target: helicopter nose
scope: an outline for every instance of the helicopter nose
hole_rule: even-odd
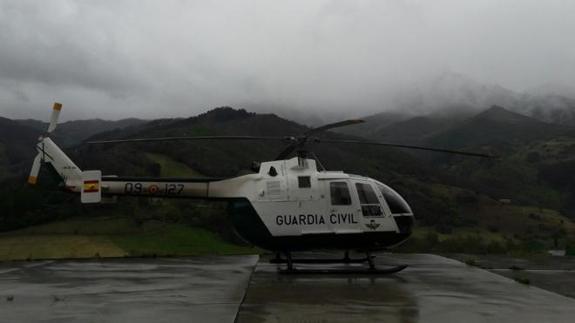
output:
[[[415,221],[413,215],[394,215],[394,219],[398,227],[400,235],[401,234],[410,234],[412,233],[412,229],[415,223]]]

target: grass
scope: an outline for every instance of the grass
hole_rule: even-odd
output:
[[[205,177],[189,167],[183,163],[176,161],[169,157],[165,155],[152,153],[146,153],[147,158],[161,166],[161,171],[160,176],[165,177]]]
[[[474,228],[464,227],[454,229],[452,233],[446,234],[440,233],[436,231],[433,227],[423,227],[419,226],[414,228],[413,237],[422,239],[426,238],[428,234],[432,233],[437,234],[438,240],[439,242],[447,240],[451,238],[463,238],[469,236],[473,236],[478,235],[482,237],[485,242],[497,241],[498,242],[505,242],[504,234],[491,232],[484,228],[478,227]]]
[[[469,266],[477,266],[478,264],[477,265],[477,260],[473,258],[468,258],[463,262]]]
[[[519,277],[520,276],[512,278],[517,282],[525,285],[530,285],[530,280],[528,278],[524,277]]]
[[[0,235],[0,261],[19,260],[72,258],[166,256],[251,254],[258,253],[259,249],[235,245],[222,240],[214,233],[201,228],[190,227],[185,225],[156,222],[148,222],[138,226],[128,218],[122,217],[98,217],[94,218],[75,218],[11,232]]]
[[[123,249],[127,251],[129,256],[177,256],[194,255],[215,254],[220,255],[257,253],[257,250],[252,248],[234,245],[221,240],[213,233],[204,229],[188,227],[174,224],[167,224],[160,227],[150,229],[131,235],[116,235],[111,237],[112,241]]]
[[[105,256],[106,257],[120,257],[127,256],[128,253],[116,245],[108,238],[104,236],[59,235],[26,235],[22,236],[15,235],[0,237],[0,260],[4,261],[11,260],[55,259],[60,258],[89,258]]]

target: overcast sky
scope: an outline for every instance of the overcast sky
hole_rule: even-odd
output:
[[[428,82],[445,73],[458,73],[482,83],[497,84],[515,91],[522,91],[545,84],[575,85],[575,0],[433,0],[345,0],[259,1],[126,0],[92,1],[68,0],[0,0],[0,117],[47,119],[52,101],[61,101],[65,107],[64,119],[191,116],[217,106],[229,105],[237,107],[264,106],[303,109],[349,111],[359,115],[386,108],[388,100],[399,92],[404,93],[416,84]]]

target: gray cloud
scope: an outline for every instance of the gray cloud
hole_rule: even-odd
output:
[[[426,86],[445,73],[459,73],[483,83],[498,84],[516,91],[537,87],[542,84],[575,85],[575,43],[571,40],[575,27],[575,1],[501,0],[466,1],[382,0],[228,1],[128,0],[98,1],[60,0],[43,1],[0,0],[0,116],[44,118],[52,101],[62,101],[67,109],[63,116],[68,119],[96,117],[115,118],[133,116],[146,117],[189,116],[219,105],[271,107],[281,106],[359,115],[388,108],[397,97]]]

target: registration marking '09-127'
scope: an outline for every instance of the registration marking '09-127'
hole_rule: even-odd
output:
[[[183,192],[184,188],[184,184],[169,183],[161,184],[145,184],[137,182],[133,183],[129,182],[124,185],[124,194],[132,194],[169,195],[179,195]]]

